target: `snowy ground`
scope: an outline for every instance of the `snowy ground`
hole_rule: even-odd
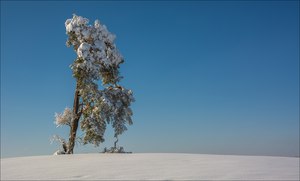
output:
[[[76,180],[112,180],[186,180],[214,180],[218,179],[225,180],[295,180],[299,180],[299,158],[285,157],[251,156],[208,155],[202,154],[191,154],[159,153],[155,154],[143,153],[138,154],[84,154],[49,156],[39,156],[29,157],[7,158],[1,159],[1,180],[14,180],[18,179],[33,180],[56,180],[54,179],[65,180],[69,179]]]

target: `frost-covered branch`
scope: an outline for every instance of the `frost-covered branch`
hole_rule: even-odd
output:
[[[70,108],[66,107],[63,113],[55,113],[55,122],[54,122],[57,126],[58,127],[63,125],[67,125],[70,126],[71,124],[72,119],[74,118],[74,114],[72,110]]]
[[[55,141],[59,142],[61,146],[61,147],[64,149],[59,151],[64,152],[66,153],[67,151],[67,144],[65,140],[66,139],[64,139],[57,135],[53,135],[53,136],[50,140],[51,144]]]

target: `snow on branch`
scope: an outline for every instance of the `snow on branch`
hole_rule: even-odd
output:
[[[73,75],[77,78],[81,78],[82,76],[89,77],[96,80],[102,79],[103,84],[113,84],[119,81],[120,79],[118,70],[119,64],[123,63],[123,58],[116,47],[114,41],[116,36],[109,32],[106,26],[101,24],[99,20],[95,21],[94,25],[88,25],[89,20],[80,16],[74,14],[72,19],[66,20],[65,24],[66,28],[66,32],[69,37],[67,42],[67,46],[73,45],[75,51],[78,57],[76,61],[70,66],[73,71]]]

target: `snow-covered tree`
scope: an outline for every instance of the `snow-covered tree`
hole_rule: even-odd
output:
[[[119,71],[119,65],[125,61],[119,52],[114,42],[116,36],[109,32],[106,26],[101,24],[99,20],[95,21],[94,25],[89,25],[89,20],[80,16],[74,14],[72,19],[67,19],[65,23],[66,31],[68,38],[66,45],[73,48],[78,56],[70,66],[73,72],[73,76],[76,80],[76,88],[74,98],[73,109],[66,108],[63,113],[55,115],[57,126],[66,125],[70,125],[70,131],[69,140],[67,146],[67,153],[72,155],[79,123],[84,135],[82,140],[84,144],[91,143],[97,146],[104,141],[103,137],[107,124],[111,124],[114,129],[116,138],[126,130],[126,124],[132,124],[132,111],[130,106],[134,99],[132,91],[123,87],[118,84],[122,78]],[[98,82],[102,80],[102,89],[99,89]]]

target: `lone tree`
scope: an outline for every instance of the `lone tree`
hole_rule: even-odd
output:
[[[66,108],[63,113],[55,114],[55,122],[58,126],[67,125],[70,127],[69,142],[63,142],[64,151],[68,154],[72,154],[75,145],[76,135],[79,123],[84,135],[82,140],[84,144],[91,143],[97,146],[104,141],[103,137],[107,124],[111,124],[114,129],[116,138],[126,130],[126,122],[130,125],[133,123],[131,117],[133,113],[130,106],[134,99],[131,90],[126,89],[118,84],[121,79],[119,68],[120,64],[125,61],[114,44],[115,36],[107,30],[105,25],[100,24],[99,20],[95,21],[94,25],[89,25],[89,20],[80,16],[74,14],[72,19],[67,19],[65,23],[68,39],[66,43],[67,47],[73,47],[77,57],[70,66],[73,72],[73,76],[76,80],[76,86],[73,105],[73,109]],[[98,84],[102,80],[102,89],[99,89]]]

